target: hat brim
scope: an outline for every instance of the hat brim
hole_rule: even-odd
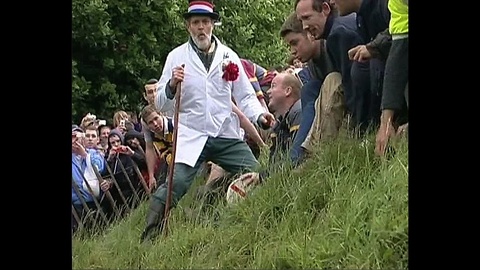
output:
[[[220,16],[219,15],[218,13],[214,12],[206,12],[197,11],[193,12],[187,12],[183,14],[184,19],[187,19],[191,17],[192,16],[207,16],[211,18],[216,21],[218,21]]]

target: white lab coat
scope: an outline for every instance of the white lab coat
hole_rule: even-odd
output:
[[[162,89],[158,83],[157,85],[157,94],[154,100],[155,107],[162,112],[165,116],[169,117],[173,117],[174,115],[174,100],[170,100],[166,97],[165,92],[165,84],[162,84],[163,88]],[[161,92],[164,94],[159,94]]]
[[[185,73],[184,80],[181,85],[181,96],[179,112],[179,123],[177,139],[177,149],[175,163],[183,163],[193,167],[197,161],[209,136],[227,138],[243,139],[240,129],[238,116],[232,110],[231,101],[232,95],[240,110],[252,121],[257,121],[258,117],[265,111],[261,105],[236,53],[221,43],[215,36],[217,43],[216,52],[208,73],[201,60],[188,42],[177,47],[168,54],[159,83],[159,90],[157,94],[156,107],[166,111],[171,109],[173,105],[172,100],[168,100],[165,93],[165,87],[172,75],[172,69],[183,64]],[[222,65],[225,61],[230,61],[237,64],[239,71],[239,78],[232,83],[223,79]]]

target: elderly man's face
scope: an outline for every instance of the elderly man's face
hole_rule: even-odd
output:
[[[326,2],[321,3],[322,10],[323,11],[319,12],[313,9],[313,0],[300,0],[296,7],[296,13],[297,17],[302,23],[304,29],[312,35],[315,39],[319,39],[323,34],[325,30],[325,26],[327,18],[330,13],[330,7]]]
[[[194,42],[200,50],[206,50],[210,47],[213,29],[213,21],[210,17],[206,16],[191,16],[187,21],[187,29]]]

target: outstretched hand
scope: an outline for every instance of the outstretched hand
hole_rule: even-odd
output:
[[[260,114],[258,121],[259,125],[261,125],[263,129],[267,129],[272,127],[275,125],[276,121],[275,117],[271,113],[267,112],[264,112],[261,116]]]
[[[392,138],[395,136],[395,130],[391,122],[390,122],[383,124],[384,123],[381,124],[377,133],[376,138],[375,154],[382,157],[385,156],[386,150],[390,140]]]

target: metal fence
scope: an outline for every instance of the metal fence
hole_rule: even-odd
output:
[[[87,231],[91,232],[101,230],[104,226],[123,218],[127,215],[141,203],[149,198],[149,193],[146,181],[143,177],[137,164],[133,161],[131,167],[126,168],[117,156],[116,164],[120,167],[120,173],[115,173],[106,161],[105,163],[107,174],[101,175],[95,166],[93,166],[96,175],[101,186],[104,181],[111,181],[112,185],[106,192],[101,191],[99,197],[92,196],[94,200],[87,202],[85,199],[80,188],[72,177],[72,186],[80,201],[80,205],[74,205],[72,202],[72,233],[86,232]],[[82,176],[89,193],[93,195],[93,190],[86,180],[82,174]]]

